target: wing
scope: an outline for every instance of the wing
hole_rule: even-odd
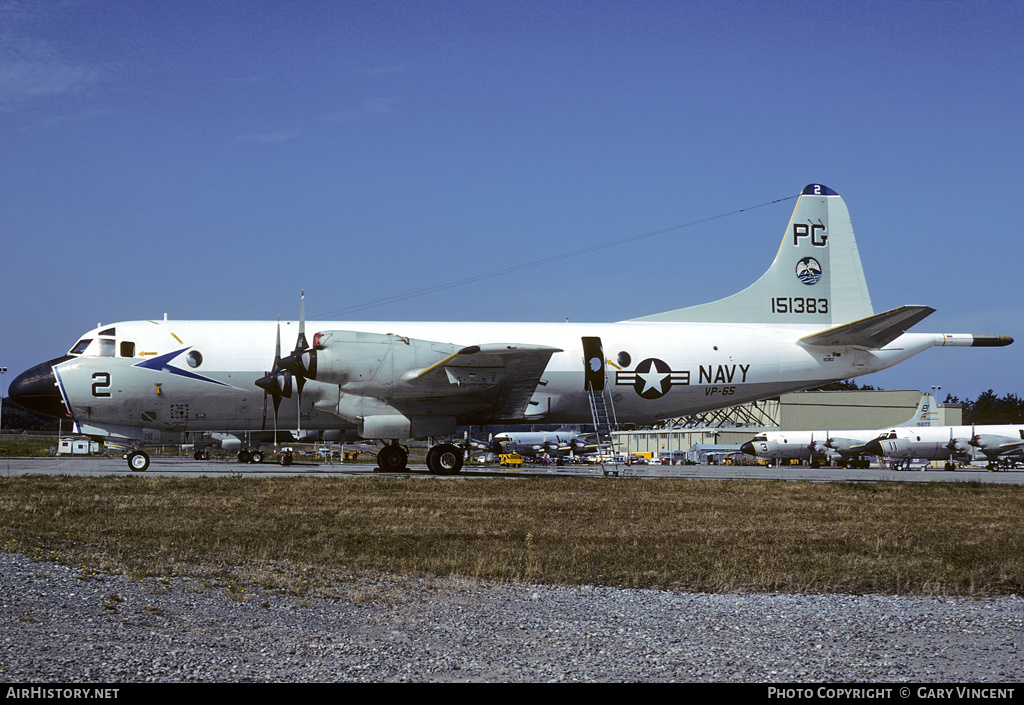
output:
[[[438,395],[462,397],[466,400],[476,399],[482,408],[473,415],[506,420],[522,418],[552,355],[562,349],[545,346],[509,344],[486,344],[464,348],[422,370],[406,372],[403,376],[413,398]]]
[[[339,415],[346,417],[399,413],[405,416],[441,416],[458,418],[460,423],[480,423],[479,419],[521,419],[552,355],[562,350],[551,346],[498,343],[465,347],[450,343],[414,339],[398,335],[351,331],[324,331],[316,335],[317,381],[338,384],[342,397],[357,398],[338,407]]]

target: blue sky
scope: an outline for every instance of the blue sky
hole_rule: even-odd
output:
[[[1024,394],[1020,222],[1024,97],[1024,2],[783,2],[415,1],[127,3],[106,1],[0,2],[0,248],[3,337],[0,360],[13,374],[64,352],[96,322],[158,318],[269,319],[297,317],[299,292],[305,290],[309,317],[378,320],[614,321],[714,300],[747,286],[770,265],[793,206],[789,201],[502,275],[501,270],[794,196],[809,182],[825,183],[844,196],[851,213],[876,311],[922,303],[938,310],[914,330],[1010,334],[1020,342],[1004,349],[937,349],[860,381],[889,389],[941,387],[965,399],[987,390]],[[338,312],[387,297],[490,274],[482,280],[338,316]]]

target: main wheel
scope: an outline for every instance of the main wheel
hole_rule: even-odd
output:
[[[242,448],[244,449],[239,450],[237,456],[238,462],[243,463],[248,463],[250,460],[250,455],[248,449]]]
[[[464,459],[463,451],[452,444],[440,444],[430,449],[427,456],[428,469],[432,474],[445,475],[452,475],[457,474],[462,470]]]
[[[261,451],[256,450],[251,453],[249,462],[254,463],[261,463],[263,459],[263,455]]]
[[[150,463],[150,458],[144,451],[134,451],[128,454],[127,458],[129,466],[132,471],[139,472],[146,471]]]
[[[380,470],[386,472],[402,472],[406,470],[408,462],[408,454],[402,446],[388,444],[382,448],[377,455],[377,462]]]

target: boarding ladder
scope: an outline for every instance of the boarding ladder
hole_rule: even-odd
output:
[[[613,403],[606,389],[596,390],[588,383],[587,388],[589,401],[595,430],[597,450],[599,457],[614,458],[614,447],[612,433],[617,427]],[[607,469],[604,474],[608,474]]]

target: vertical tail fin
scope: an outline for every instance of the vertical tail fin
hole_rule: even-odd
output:
[[[900,426],[923,427],[936,427],[942,425],[940,420],[935,397],[930,393],[924,393],[914,414],[905,422]]]
[[[754,323],[794,323],[819,325],[825,328],[874,315],[848,211],[841,197],[834,190],[819,184],[810,184],[801,192],[773,264],[761,278],[739,293],[714,302],[633,319],[637,321]]]

